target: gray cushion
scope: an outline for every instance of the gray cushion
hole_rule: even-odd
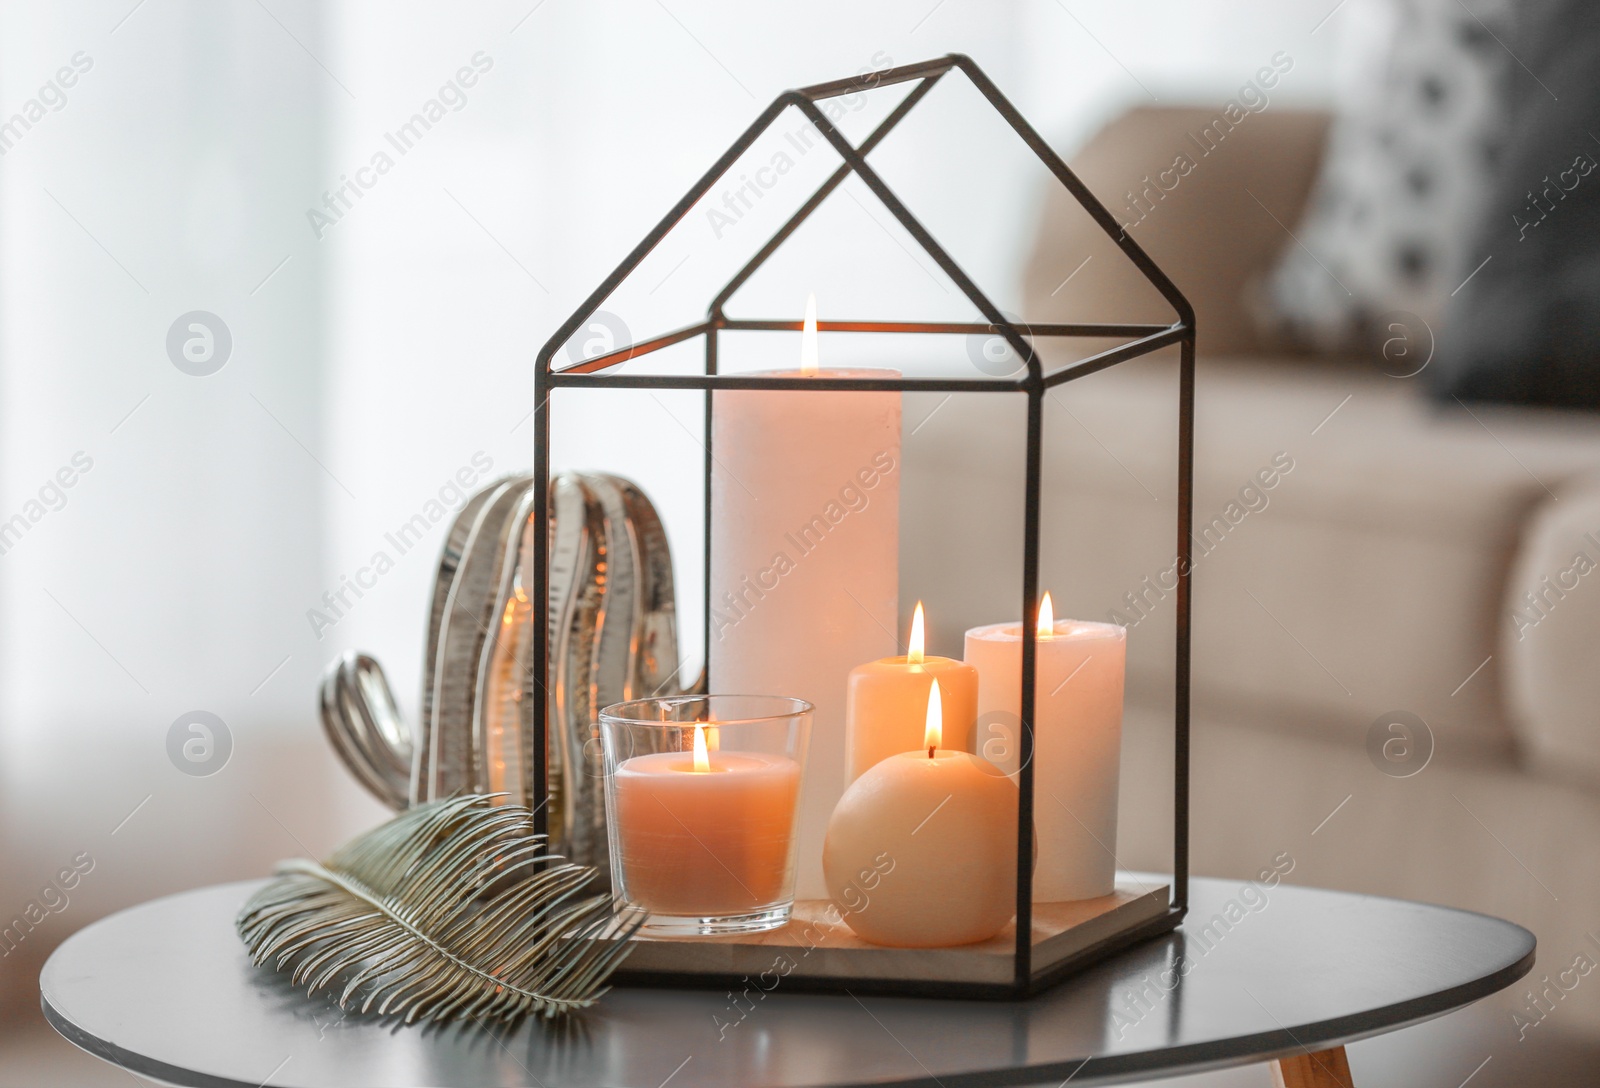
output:
[[[1502,172],[1478,235],[1474,261],[1488,261],[1459,291],[1443,331],[1433,381],[1440,397],[1600,408],[1600,170],[1600,21],[1600,8],[1590,0],[1544,0],[1521,11],[1515,50],[1526,65],[1512,72],[1513,123]]]

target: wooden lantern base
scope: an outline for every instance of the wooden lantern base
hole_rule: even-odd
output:
[[[615,976],[617,983],[716,987],[757,985],[769,990],[780,984],[806,989],[914,992],[924,987],[949,991],[967,987],[975,994],[1014,983],[1015,928],[1012,923],[993,938],[977,944],[947,948],[903,949],[870,944],[853,933],[826,900],[798,900],[790,923],[780,928],[752,934],[688,937],[635,936],[635,947]],[[1119,883],[1113,895],[1087,900],[1033,905],[1032,971],[1037,976],[1125,933],[1150,925],[1169,912],[1170,887]]]

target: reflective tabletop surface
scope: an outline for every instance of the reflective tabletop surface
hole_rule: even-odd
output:
[[[64,942],[40,976],[44,1011],[57,1030],[80,1047],[147,1077],[194,1086],[521,1086],[608,1088],[929,1085],[1091,1084],[1196,1071],[1348,1043],[1450,1011],[1512,984],[1532,967],[1535,943],[1529,931],[1500,919],[1434,906],[1297,887],[1202,879],[1191,882],[1191,911],[1179,931],[1117,955],[1028,1002],[981,1002],[785,993],[780,979],[754,980],[746,993],[615,988],[593,1009],[564,1023],[410,1028],[341,1012],[331,999],[308,999],[269,969],[252,967],[232,926],[235,913],[257,881],[209,887],[146,903],[95,923]]]

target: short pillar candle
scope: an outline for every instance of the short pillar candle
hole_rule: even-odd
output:
[[[920,747],[931,687],[936,680],[942,692],[942,748],[972,753],[974,724],[977,714],[978,671],[970,665],[946,657],[925,655],[925,622],[922,602],[918,602],[913,616],[907,654],[863,664],[852,670],[847,681],[846,712],[847,759],[846,784],[854,783],[867,769],[887,758]]]

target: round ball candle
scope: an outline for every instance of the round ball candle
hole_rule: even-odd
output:
[[[1034,747],[1035,815],[1037,854],[1032,896],[1035,902],[1069,901],[1109,895],[1114,891],[1120,751],[1127,629],[1113,624],[1054,619],[1048,592],[1044,595],[1037,619]],[[976,739],[977,750],[1014,774],[1019,768],[1022,625],[1018,622],[974,628],[966,632],[965,659],[979,671],[978,720],[987,722]]]
[[[616,811],[620,861],[629,900],[656,914],[710,917],[750,913],[782,900],[794,862],[794,828],[801,773],[800,763],[784,756],[758,753],[708,751],[704,726],[695,725],[693,751],[654,753],[626,759],[615,770]]]
[[[978,671],[967,663],[924,653],[924,610],[920,601],[913,615],[907,655],[882,659],[854,668],[848,676],[846,701],[847,783],[853,783],[865,771],[882,760],[917,747],[923,735],[931,685],[939,683],[944,709],[942,723],[943,746],[951,750],[971,752],[977,711]]]
[[[1015,915],[1018,788],[1000,769],[970,753],[939,748],[942,724],[939,681],[931,684],[925,720],[925,748],[892,756],[870,767],[846,790],[829,823],[822,862],[829,890],[851,930],[870,943],[903,948],[946,947],[984,941],[999,932]]]

